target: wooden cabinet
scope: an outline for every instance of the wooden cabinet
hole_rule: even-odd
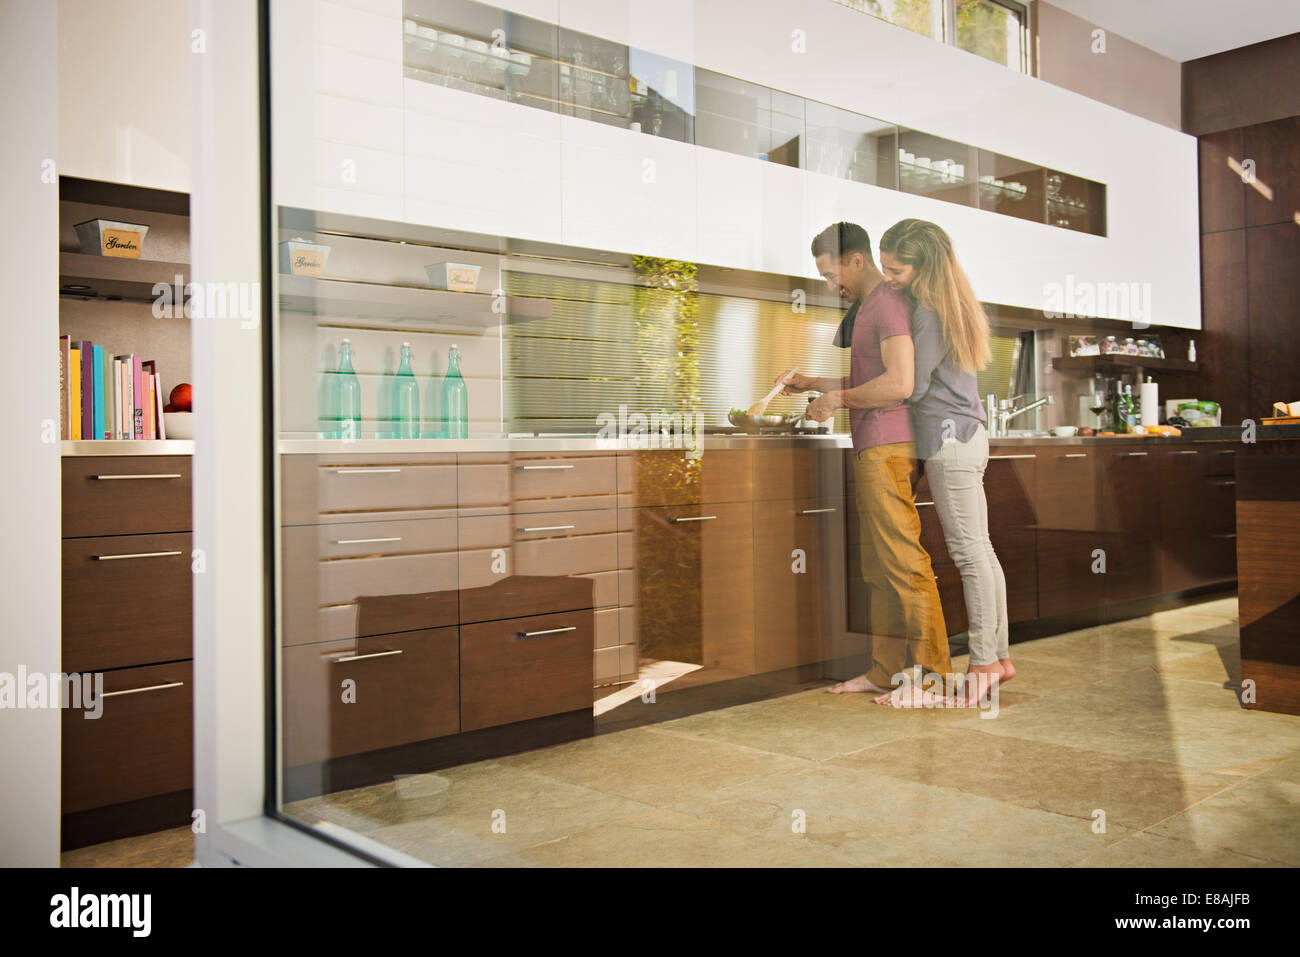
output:
[[[102,712],[98,718],[88,718],[86,711],[70,708],[62,711],[62,812],[65,816],[189,790],[192,786],[192,747],[193,679],[190,661],[122,669],[103,672]],[[185,824],[189,811],[183,819],[145,823],[145,827]]]
[[[1038,456],[1036,452],[1013,449],[991,454],[985,475],[984,486],[989,515],[989,535],[1006,582],[1008,621],[1012,623],[1031,620],[1039,617],[1038,519],[1034,495],[1037,481]]]
[[[1236,575],[1234,451],[1225,456],[1219,448],[1189,445],[1159,451],[1160,465],[1160,592],[1175,592],[1233,579]]]
[[[1096,607],[1100,603],[1103,583],[1092,571],[1095,560],[1094,551],[1103,545],[1099,534],[1099,449],[1068,446],[1037,450],[1034,504],[1037,512],[1038,614],[1044,617]]]
[[[843,498],[816,498],[792,500],[755,501],[753,508],[754,548],[754,641],[755,670],[760,673],[784,669],[821,661],[832,654],[836,619],[831,612],[832,582],[842,571],[846,514]]]
[[[461,728],[466,731],[592,708],[594,621],[591,609],[555,614],[463,625],[460,630]]]
[[[1161,590],[1160,573],[1160,508],[1161,448],[1116,448],[1105,450],[1101,457],[1101,520],[1097,546],[1105,550],[1106,569],[1102,591],[1107,603],[1129,601],[1158,594]]]
[[[457,470],[458,507],[461,515],[509,512],[518,513],[551,511],[608,509],[613,507],[615,490],[615,456],[609,453],[558,453],[492,453],[459,455]]]
[[[460,673],[458,628],[450,627],[289,647],[284,650],[282,662],[283,732],[284,763],[293,766],[449,735],[460,731]]]
[[[456,455],[450,454],[390,455],[340,454],[334,455],[287,455],[281,457],[281,522],[287,525],[327,523],[390,519],[400,520],[451,514],[457,503]]]
[[[767,455],[767,449],[754,453],[748,450],[710,450],[697,458],[691,459],[682,451],[646,450],[618,454],[618,498],[620,507],[651,507],[723,502],[750,502],[753,498],[753,459],[755,455]]]
[[[101,718],[85,720],[83,710],[68,709],[63,714],[62,842],[65,849],[187,823],[192,802],[192,560],[189,457],[144,455],[68,456],[62,460],[63,539],[62,544],[62,668],[69,673],[102,673],[105,693]]]

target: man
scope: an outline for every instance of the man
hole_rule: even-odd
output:
[[[946,676],[951,670],[946,627],[929,555],[920,543],[920,521],[912,493],[919,476],[914,428],[904,400],[913,392],[914,359],[908,299],[888,285],[873,261],[869,235],[857,224],[839,222],[815,236],[810,247],[818,270],[832,291],[851,304],[836,334],[835,345],[851,348],[848,378],[782,374],[785,395],[814,390],[823,394],[809,405],[808,418],[827,421],[838,408],[848,408],[853,446],[853,465],[862,543],[862,574],[869,588],[872,639],[871,666],[865,674],[829,688],[832,693],[878,692],[877,703],[906,707],[923,703],[926,698],[910,682],[891,695],[894,677],[912,664]]]

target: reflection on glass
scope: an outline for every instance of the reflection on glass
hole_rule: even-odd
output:
[[[942,0],[836,0],[843,5],[876,17],[922,35],[933,38],[942,38]]]
[[[897,130],[893,125],[858,114],[811,100],[806,103],[806,168],[823,174],[889,188],[897,188]]]
[[[1006,66],[1020,69],[1022,60],[1022,23],[1020,14],[1017,10],[993,0],[956,0],[956,45],[960,48]]]

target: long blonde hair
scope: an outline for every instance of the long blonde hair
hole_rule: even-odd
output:
[[[935,223],[917,219],[904,219],[890,227],[881,237],[879,250],[916,269],[908,290],[923,305],[938,315],[946,345],[956,365],[962,370],[973,373],[982,370],[991,360],[990,332],[988,319],[965,274],[957,262],[949,236]]]

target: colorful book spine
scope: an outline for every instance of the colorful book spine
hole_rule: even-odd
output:
[[[59,338],[59,363],[58,372],[59,376],[60,422],[60,440],[67,440],[71,437],[69,409],[70,337],[62,334]]]
[[[68,386],[70,439],[75,440],[81,439],[81,365],[80,360],[81,354],[79,346],[70,348],[69,354],[70,358]]]
[[[114,439],[121,439],[123,435],[122,424],[122,410],[124,406],[122,399],[122,390],[121,361],[120,357],[114,357],[113,362],[114,417],[113,421],[114,427]]]
[[[105,427],[105,391],[103,370],[104,350],[102,345],[93,345],[92,350],[92,382],[93,400],[92,423],[92,438],[101,439],[106,437],[104,433]]]
[[[138,356],[132,356],[133,380],[133,414],[134,432],[133,437],[137,440],[144,440],[144,387],[141,361]]]
[[[86,439],[93,439],[95,435],[94,426],[94,355],[93,342],[86,340],[81,341],[81,438]]]
[[[113,422],[112,417],[112,411],[113,407],[111,370],[112,354],[105,348],[102,355],[103,385],[101,393],[104,405],[103,420],[103,428],[99,434],[105,439],[111,439]]]
[[[155,409],[158,432],[156,437],[165,440],[166,438],[165,418],[163,412],[163,396],[160,377],[155,375],[156,392],[155,393]]]

